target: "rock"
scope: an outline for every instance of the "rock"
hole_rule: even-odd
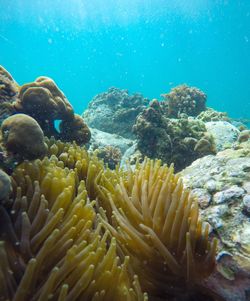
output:
[[[208,207],[209,206],[212,199],[211,195],[208,193],[206,189],[198,188],[194,189],[193,189],[191,193],[195,196],[198,201],[200,208],[204,209]]]
[[[114,134],[107,133],[94,128],[90,128],[91,134],[90,146],[90,150],[94,150],[98,148],[106,147],[107,146],[111,146],[119,148],[121,152],[121,154],[124,154],[127,149],[132,146],[133,142],[133,140],[127,139],[121,136]]]
[[[219,204],[233,200],[238,199],[236,198],[242,197],[245,191],[242,188],[235,185],[234,185],[229,188],[223,191],[218,192],[214,194],[213,199],[213,200],[215,204]]]
[[[108,89],[108,91],[97,95],[91,100],[87,108],[83,114],[84,119],[89,126],[93,128],[113,134],[117,134],[126,138],[133,139],[134,137],[132,130],[135,120],[138,115],[148,104],[149,100],[145,98],[140,94],[136,94],[130,95],[127,90],[121,90],[115,87]]]
[[[210,122],[205,123],[207,131],[213,136],[216,146],[217,151],[220,151],[226,148],[229,148],[237,139],[239,135],[240,131],[234,126],[230,123],[226,121],[214,121]]]
[[[250,194],[248,194],[244,196],[243,199],[243,213],[244,213],[248,216],[250,217]]]
[[[200,208],[200,212],[203,220],[207,221],[212,227],[210,235],[216,236],[219,242],[218,247],[218,252],[229,252],[232,256],[225,266],[221,267],[219,262],[218,265],[219,269],[206,282],[208,288],[215,291],[227,301],[247,301],[247,294],[249,293],[250,283],[250,223],[249,219],[250,207],[250,141],[239,144],[236,144],[234,149],[227,149],[220,152],[215,155],[211,155],[198,159],[180,173],[183,178],[184,185],[192,189],[192,193],[201,192],[200,197],[204,197],[204,200],[199,200]],[[211,201],[208,202],[209,197],[211,197]],[[204,202],[206,206],[202,206]]]

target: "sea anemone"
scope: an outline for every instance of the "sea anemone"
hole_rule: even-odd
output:
[[[1,206],[0,213],[1,232],[0,237],[0,295],[3,300],[101,300],[148,300],[163,300],[186,295],[193,291],[193,287],[210,274],[214,267],[216,246],[216,240],[210,242],[208,238],[208,227],[201,222],[198,216],[198,204],[183,187],[181,180],[173,172],[173,167],[162,166],[160,161],[145,160],[142,164],[137,164],[134,171],[129,166],[127,170],[118,169],[112,170],[105,168],[102,162],[77,145],[53,140],[48,140],[48,156],[42,160],[26,161],[18,166],[12,175],[13,191],[12,199],[6,207]]]

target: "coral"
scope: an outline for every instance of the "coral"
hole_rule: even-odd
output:
[[[7,174],[2,170],[0,168],[0,200],[1,202],[5,200],[9,197],[12,190],[11,180],[8,174]]]
[[[207,133],[205,125],[202,121],[195,119],[191,117],[187,118],[185,116],[179,119],[168,118],[162,104],[156,100],[153,100],[148,108],[146,109],[139,115],[133,128],[138,140],[138,148],[143,155],[152,158],[157,158],[168,164],[174,163],[177,171],[178,171],[187,166],[196,159],[205,155],[215,152],[215,146],[212,136]]]
[[[17,84],[9,73],[0,65],[0,104],[5,103],[3,102],[11,103],[16,100],[16,99],[18,92],[18,86]]]
[[[135,120],[138,115],[148,104],[149,100],[145,98],[140,94],[136,94],[130,95],[127,90],[121,90],[117,88],[110,88],[107,92],[101,93],[95,96],[90,102],[87,109],[83,114],[84,119],[89,126],[112,134],[117,134],[126,138],[133,138],[132,128],[134,124]]]
[[[36,120],[29,116],[24,114],[16,114],[5,119],[1,126],[2,142],[3,148],[12,156],[18,159],[35,159],[44,156],[47,150],[47,147],[44,141],[44,136],[42,131],[39,125]]]
[[[207,109],[203,111],[196,117],[199,119],[204,122],[217,121],[225,121],[230,122],[230,118],[228,116],[226,112],[220,112],[215,110],[211,108],[205,108]]]
[[[103,160],[105,164],[107,164],[110,169],[115,169],[118,164],[120,163],[121,159],[121,152],[119,148],[111,146],[112,145],[107,145],[107,146],[97,149],[97,157]]]
[[[65,96],[59,89],[56,85],[53,80],[47,77],[39,77],[34,82],[27,84],[23,85],[20,89],[17,101],[13,104],[16,110],[19,112],[27,114],[37,120],[44,132],[48,136],[54,135],[57,133],[54,126],[54,120],[72,120],[74,116],[73,109]]]
[[[19,89],[17,84],[8,72],[0,65],[0,126],[2,122],[2,121],[14,113],[15,111],[12,105],[13,102],[17,100],[18,89]]]
[[[80,145],[88,143],[91,137],[91,132],[80,115],[74,114],[74,118],[70,120],[64,120],[61,122],[59,127],[60,131],[60,136],[62,140],[66,141],[70,141],[74,140],[76,143]]]
[[[184,84],[171,89],[170,93],[162,95],[165,99],[168,110],[168,116],[170,117],[177,118],[183,113],[189,116],[197,116],[198,114],[206,109],[206,95],[202,91],[195,87],[190,87]]]
[[[164,300],[192,294],[201,283],[213,270],[215,262],[216,240],[210,242],[208,238],[208,227],[199,220],[197,203],[183,187],[180,178],[173,174],[173,167],[169,168],[157,161],[144,160],[143,164],[137,164],[136,170],[105,169],[103,163],[96,157],[75,144],[65,143],[51,139],[47,141],[49,157],[31,162],[27,161],[18,166],[12,175],[13,185],[13,198],[11,206],[1,207],[0,282],[0,293],[5,299],[22,300],[107,300],[147,300],[147,295],[141,291],[148,291],[150,300]]]
[[[250,130],[245,130],[241,131],[239,135],[238,140],[239,143],[244,142],[250,140]]]

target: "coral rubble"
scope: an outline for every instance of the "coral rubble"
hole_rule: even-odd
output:
[[[130,95],[127,90],[121,90],[117,88],[110,88],[107,92],[101,93],[95,96],[90,102],[87,109],[84,111],[83,115],[84,119],[89,126],[100,130],[105,132],[117,134],[126,138],[133,138],[132,128],[134,124],[135,120],[138,115],[148,104],[149,100],[145,98],[140,94],[136,94]]]

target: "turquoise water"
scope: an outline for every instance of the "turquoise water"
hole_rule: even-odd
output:
[[[53,78],[74,106],[76,112],[81,113],[93,96],[106,90],[111,86],[129,89],[130,92],[140,92],[150,98],[160,98],[160,94],[168,92],[170,88],[182,83],[200,87],[208,96],[208,105],[218,110],[226,111],[233,117],[250,118],[250,1],[229,0],[225,1],[216,0],[106,0],[53,0],[34,1],[28,0],[0,0],[0,64],[6,68],[20,84],[32,81],[40,75],[46,75]]]

